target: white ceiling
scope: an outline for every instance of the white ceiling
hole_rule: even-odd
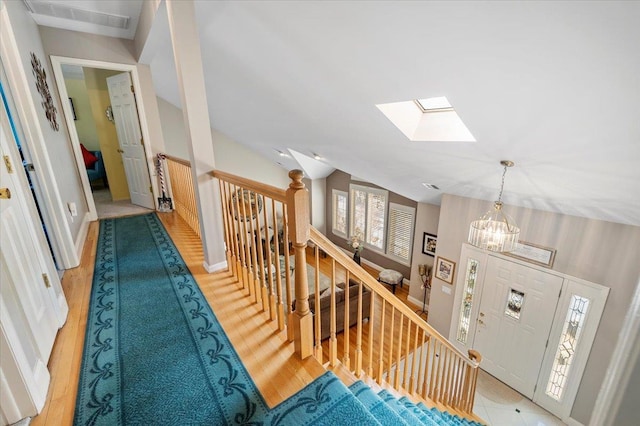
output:
[[[275,150],[321,155],[329,165],[420,202],[439,204],[442,192],[495,201],[499,191],[503,159],[513,160],[517,165],[507,173],[503,201],[508,204],[640,226],[640,2],[554,2],[287,1],[197,2],[196,8],[212,127],[289,169],[300,167],[294,158],[281,158]],[[375,104],[446,96],[478,142],[411,142],[377,109]],[[141,60],[150,64],[158,97],[180,106],[166,15],[158,14],[151,38]],[[423,182],[438,185],[440,191],[425,189]]]

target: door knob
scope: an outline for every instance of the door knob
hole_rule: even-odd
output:
[[[484,313],[480,312],[479,316],[480,314],[480,317],[484,317],[486,315]]]
[[[10,199],[11,197],[11,193],[10,189],[5,187],[6,188],[0,188],[0,199]]]
[[[117,149],[117,152],[122,153],[123,153],[125,152],[121,149]]]

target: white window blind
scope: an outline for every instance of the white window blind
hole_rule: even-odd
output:
[[[350,235],[363,235],[365,244],[379,251],[384,251],[387,198],[387,191],[377,189],[351,185],[351,208]]]
[[[404,263],[409,262],[411,257],[412,242],[414,230],[415,209],[410,207],[392,203],[390,203],[389,208],[388,233],[386,251],[388,255],[399,259]]]
[[[348,197],[346,192],[333,189],[332,192],[333,206],[333,216],[332,225],[333,233],[340,236],[347,237],[347,213],[348,209],[347,207]]]

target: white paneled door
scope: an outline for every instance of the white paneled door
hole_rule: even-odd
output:
[[[107,78],[107,85],[115,122],[118,139],[127,181],[130,193],[131,203],[151,209],[155,209],[147,161],[144,149],[137,108],[130,74],[126,72]]]
[[[2,354],[0,358],[0,409],[7,420],[13,422],[26,416],[35,414],[41,409],[46,397],[49,380],[47,365],[59,324],[56,306],[51,294],[51,282],[43,256],[50,255],[48,248],[40,246],[37,234],[40,224],[30,213],[29,199],[30,195],[25,173],[19,157],[5,110],[0,106],[0,154],[2,158],[0,166],[0,343]]]
[[[484,282],[477,323],[474,346],[484,356],[480,367],[529,398],[533,398],[534,392],[563,282],[563,278],[515,263],[489,256]]]

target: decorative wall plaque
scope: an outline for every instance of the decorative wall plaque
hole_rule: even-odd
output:
[[[51,126],[56,131],[60,130],[56,117],[57,111],[50,93],[46,79],[46,73],[39,60],[32,51],[31,56],[32,71],[36,81],[36,87],[42,98],[42,106],[45,111],[46,116]]]

